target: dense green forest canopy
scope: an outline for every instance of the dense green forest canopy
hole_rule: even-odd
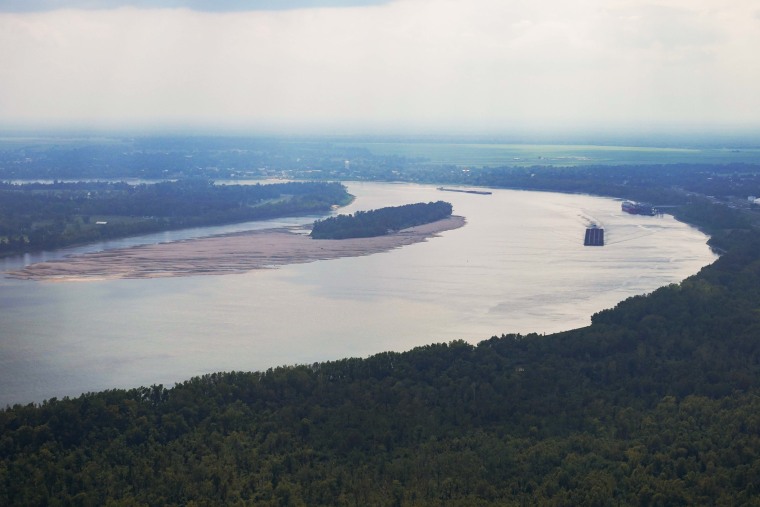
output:
[[[315,221],[310,236],[315,239],[341,239],[382,236],[392,232],[437,221],[451,216],[453,208],[450,203],[442,201],[424,203],[417,203],[366,211],[358,211],[351,215],[339,215]]]
[[[0,183],[0,255],[55,248],[75,244],[186,227],[230,223],[312,213],[328,213],[333,206],[348,203],[351,198],[343,184],[324,182],[291,182],[253,185],[221,184],[199,179],[136,184],[100,182]]]

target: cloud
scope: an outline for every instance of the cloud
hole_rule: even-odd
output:
[[[663,5],[640,5],[608,10],[609,28],[615,33],[612,37],[620,43],[644,49],[653,48],[663,51],[677,50],[681,48],[696,48],[714,45],[722,35],[720,33],[721,27],[711,19],[711,12]]]
[[[208,125],[213,124],[352,129],[361,127],[495,130],[539,125],[562,126],[668,122],[693,123],[758,123],[760,116],[760,62],[754,53],[760,42],[753,0],[717,3],[710,7],[689,7],[689,0],[659,1],[660,9],[636,0],[602,0],[511,2],[500,0],[401,0],[355,9],[307,9],[208,13],[185,9],[58,10],[36,13],[0,14],[0,117],[6,123],[74,122],[86,125]]]
[[[284,10],[308,8],[337,7],[354,7],[376,5],[386,3],[391,0],[0,0],[0,12],[40,12],[61,9],[110,9],[124,7],[132,7],[148,9],[165,8],[184,8],[198,11],[213,12],[235,12],[265,10]]]

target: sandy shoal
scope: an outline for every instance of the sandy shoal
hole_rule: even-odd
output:
[[[58,260],[36,263],[19,270],[7,273],[12,278],[45,281],[80,281],[131,278],[149,278],[242,273],[257,269],[347,257],[369,255],[424,241],[444,231],[461,227],[466,223],[463,217],[453,216],[446,219],[396,232],[385,236],[336,240],[314,240],[304,233],[285,228],[252,231],[173,242],[141,246],[77,255]]]

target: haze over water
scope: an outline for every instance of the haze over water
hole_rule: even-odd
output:
[[[455,214],[466,216],[467,225],[422,243],[371,256],[323,261],[237,275],[76,283],[43,283],[0,279],[0,405],[77,395],[83,392],[163,383],[168,386],[196,375],[219,371],[264,369],[276,366],[368,355],[389,350],[400,351],[431,343],[461,339],[474,343],[502,333],[554,332],[588,325],[592,314],[620,301],[684,279],[715,259],[703,234],[669,217],[645,217],[622,214],[619,201],[591,196],[498,190],[489,196],[437,191],[434,186],[378,183],[348,183],[349,191],[358,198],[340,213],[439,199],[452,202]],[[583,231],[591,221],[606,228],[606,247],[583,247]],[[314,217],[210,228],[213,233],[286,224],[310,223]],[[181,237],[186,233],[168,233],[161,238]]]

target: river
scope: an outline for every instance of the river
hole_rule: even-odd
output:
[[[441,192],[433,186],[383,183],[346,183],[356,200],[340,213],[418,202],[446,200],[454,204],[454,213],[466,217],[467,225],[420,244],[369,256],[322,261],[236,275],[65,283],[33,282],[0,277],[0,406],[78,395],[85,392],[162,383],[168,386],[193,376],[218,371],[266,369],[270,367],[368,355],[387,350],[401,351],[425,344],[461,339],[474,343],[502,333],[549,333],[589,325],[591,315],[624,299],[684,279],[715,259],[702,233],[669,217],[634,216],[621,212],[619,201],[591,196],[493,189],[492,195]],[[0,261],[3,271],[72,253],[198,236],[312,222],[313,216],[166,233]],[[583,247],[584,228],[592,222],[604,227],[607,244],[603,247]]]

